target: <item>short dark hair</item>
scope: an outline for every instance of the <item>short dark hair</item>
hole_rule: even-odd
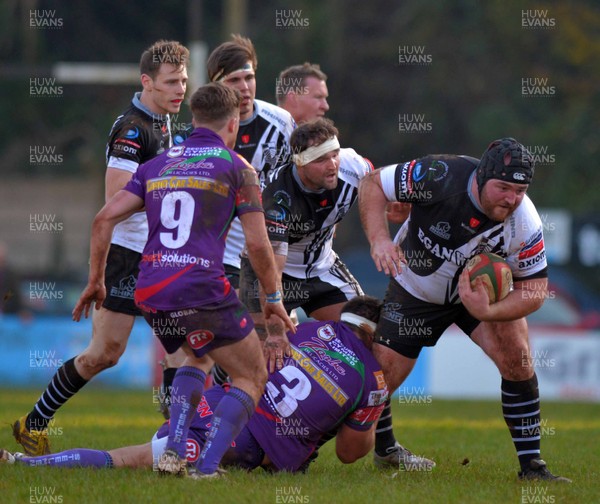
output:
[[[350,299],[342,308],[341,313],[352,313],[360,316],[377,324],[379,320],[381,311],[383,304],[379,299],[367,295],[363,295]],[[343,323],[351,326],[355,333],[368,348],[371,349],[373,340],[373,333],[368,332],[358,325],[353,323],[344,321]]]
[[[241,95],[237,90],[219,83],[209,83],[197,89],[192,95],[190,99],[190,106],[194,120],[199,124],[212,125],[219,129],[239,110],[242,98]]]
[[[324,118],[318,118],[318,119],[304,123],[297,127],[292,133],[290,139],[290,143],[293,153],[298,153],[302,152],[312,145],[319,145],[334,136],[338,136],[338,131],[334,124],[330,119]]]
[[[217,80],[230,73],[243,67],[249,61],[251,61],[254,71],[256,71],[258,63],[255,49],[251,40],[238,34],[234,34],[231,41],[223,43],[213,50],[208,59],[207,64],[207,69],[209,80],[213,81]]]
[[[327,75],[321,70],[319,65],[306,62],[304,64],[291,66],[281,71],[279,75],[279,82],[284,84],[276,85],[276,96],[277,104],[283,103],[290,92],[284,92],[291,87],[285,85],[285,81],[298,82],[300,86],[304,86],[307,78],[309,77],[313,77],[321,81],[327,81]]]
[[[349,312],[365,318],[377,324],[379,321],[381,310],[383,303],[378,299],[373,296],[364,295],[351,298],[342,308],[341,313]]]
[[[162,64],[170,64],[178,68],[187,66],[190,54],[188,49],[177,41],[159,40],[146,49],[142,54],[140,60],[140,74],[147,74],[153,79],[156,77]]]

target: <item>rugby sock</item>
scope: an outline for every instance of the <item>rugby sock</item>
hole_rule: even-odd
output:
[[[109,468],[113,468],[113,460],[109,453],[104,451],[89,449],[73,449],[54,454],[34,457],[23,457],[17,460],[18,463],[22,463],[32,467],[37,466],[52,466],[65,468],[84,467]]]
[[[202,397],[206,376],[204,372],[192,366],[185,366],[178,369],[173,380],[170,411],[169,435],[166,449],[174,449],[181,458],[185,458],[187,436],[192,419],[198,405]]]
[[[220,401],[214,411],[212,423],[207,439],[201,454],[199,470],[204,473],[211,474],[215,472],[223,456],[234,440],[249,420],[255,409],[255,404],[251,396],[239,388],[231,387],[229,391]]]
[[[44,392],[28,415],[26,422],[26,426],[28,430],[42,430],[46,429],[57,410],[82,388],[88,381],[81,377],[75,367],[75,357],[64,363],[55,374]]]
[[[385,403],[385,405],[377,424],[376,431],[375,446],[375,450],[378,455],[386,455],[389,449],[395,446],[396,440],[393,432],[391,408],[391,399],[388,399]]]
[[[178,368],[165,368],[163,371],[163,378],[162,391],[164,395],[166,404],[170,406],[170,400],[174,378]]]
[[[510,431],[517,453],[522,470],[528,469],[530,460],[540,457],[540,403],[537,377],[534,373],[533,378],[523,381],[510,381],[502,378],[502,408],[505,421]]]

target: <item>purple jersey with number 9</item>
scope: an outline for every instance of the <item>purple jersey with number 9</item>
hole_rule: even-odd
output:
[[[136,304],[148,311],[192,308],[220,301],[232,289],[224,274],[223,261],[225,241],[232,219],[247,212],[263,212],[256,172],[247,162],[232,150],[226,147],[221,137],[209,129],[197,128],[184,143],[171,149],[141,166],[124,189],[144,199],[149,227],[148,240],[143,252],[135,296]]]

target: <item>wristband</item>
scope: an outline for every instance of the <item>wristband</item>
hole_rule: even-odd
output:
[[[277,290],[273,293],[269,294],[265,294],[265,298],[267,303],[275,304],[282,301],[282,296],[281,291]]]

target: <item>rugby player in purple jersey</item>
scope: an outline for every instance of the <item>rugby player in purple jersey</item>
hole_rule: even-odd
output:
[[[340,322],[330,321],[307,322],[299,325],[295,334],[288,333],[292,354],[284,360],[282,368],[270,374],[253,416],[228,448],[221,465],[239,467],[250,470],[260,466],[271,471],[300,471],[324,434],[336,430],[336,456],[344,463],[351,463],[368,454],[373,446],[375,425],[389,393],[379,365],[371,353],[374,332],[381,306],[380,301],[368,296],[353,297],[343,308]],[[75,449],[40,457],[29,457],[0,450],[0,462],[21,463],[31,466],[80,467],[156,467],[164,454],[169,441],[170,424],[165,421],[149,443],[106,451],[87,449]],[[205,392],[195,410],[186,439],[188,463],[200,470],[204,464],[205,446],[217,417],[219,405],[228,387],[215,386]],[[171,425],[178,420],[173,414]]]
[[[282,305],[273,255],[267,236],[256,171],[230,148],[234,144],[238,128],[241,98],[238,92],[221,84],[211,84],[199,88],[190,99],[194,131],[183,144],[172,148],[139,168],[131,181],[108,202],[95,218],[92,229],[90,272],[88,283],[73,311],[73,320],[79,320],[83,312],[87,316],[93,303],[98,308],[106,295],[104,280],[106,255],[114,225],[145,207],[149,229],[148,240],[143,250],[135,296],[136,303],[169,354],[182,347],[187,357],[173,380],[174,400],[166,450],[158,464],[160,472],[197,477],[215,476],[222,455],[250,417],[263,390],[267,375],[262,349],[251,319],[226,277],[223,267],[223,256],[228,229],[234,217],[239,216],[245,233],[249,252],[267,296],[264,313],[267,319],[281,319],[290,329],[294,328]],[[206,376],[214,361],[231,370],[232,386],[216,407],[209,437],[203,451],[202,464],[197,471],[188,471],[185,457],[187,433],[194,412],[201,398]],[[177,327],[178,331],[161,331],[167,325]]]

